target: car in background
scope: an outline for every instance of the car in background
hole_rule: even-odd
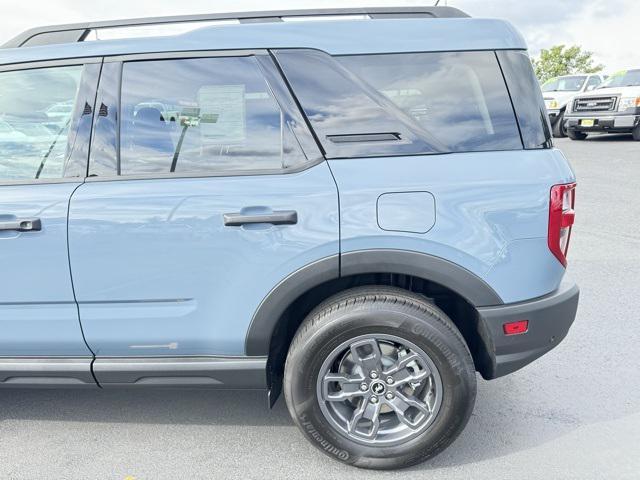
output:
[[[604,76],[597,74],[575,74],[555,77],[544,82],[541,86],[544,100],[548,113],[554,137],[562,138],[567,136],[566,129],[564,126],[564,115],[568,102],[577,94],[595,89],[604,81]]]
[[[612,75],[594,91],[587,94],[575,96],[565,110],[565,128],[569,137],[573,140],[583,140],[591,133],[631,133],[634,140],[640,141],[640,69],[632,69],[618,72]]]

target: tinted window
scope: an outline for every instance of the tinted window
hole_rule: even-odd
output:
[[[18,180],[42,178],[60,178],[64,176],[65,162],[69,154],[68,139],[82,71],[82,65],[17,71],[0,73],[0,179]]]
[[[519,149],[522,145],[509,96],[494,52],[452,52],[448,53],[426,53],[354,56],[340,57],[340,61],[352,72],[371,85],[409,116],[450,152]]]
[[[254,57],[221,57],[124,63],[123,68],[121,105],[120,174],[233,172],[255,170],[279,170],[298,166],[305,160],[264,78]]]
[[[540,87],[534,73],[531,61],[525,51],[499,51],[497,54],[509,89],[520,127],[523,144],[526,149],[549,148],[551,144],[551,135],[548,118]]]
[[[329,158],[428,153],[444,151],[444,146],[439,144],[412,119],[384,96],[328,54],[318,50],[277,50],[277,58],[282,68]]]

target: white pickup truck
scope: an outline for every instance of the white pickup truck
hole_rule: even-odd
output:
[[[555,77],[546,81],[541,86],[546,107],[549,115],[549,119],[552,127],[554,137],[566,137],[567,133],[564,124],[564,116],[567,104],[575,95],[595,89],[604,81],[604,77],[598,74],[574,74]]]
[[[568,104],[564,116],[564,127],[572,140],[584,140],[589,133],[631,133],[635,141],[640,141],[640,69],[632,69],[618,72],[612,75],[595,90],[585,94],[576,95]]]

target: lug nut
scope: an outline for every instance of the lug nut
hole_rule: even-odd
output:
[[[391,377],[387,377],[386,382],[386,383],[390,385],[394,383],[394,379]]]
[[[394,398],[394,394],[392,392],[388,392],[385,396],[386,399],[388,400],[392,400]]]
[[[360,388],[361,391],[366,391],[368,389],[368,385],[365,383],[361,383]]]
[[[378,402],[378,398],[376,396],[372,396],[370,399],[370,402],[374,404],[376,404]]]
[[[374,379],[378,378],[378,373],[376,371],[372,371],[371,373],[370,371],[370,376],[373,380]]]

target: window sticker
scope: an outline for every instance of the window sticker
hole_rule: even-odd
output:
[[[198,103],[200,107],[199,117],[200,121],[200,133],[203,139],[214,141],[222,140],[226,143],[243,142],[246,137],[245,110],[245,85],[208,85],[201,87],[198,91]]]

